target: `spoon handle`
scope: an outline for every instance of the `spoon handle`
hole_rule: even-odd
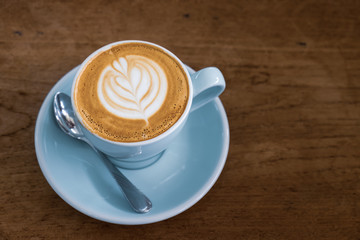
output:
[[[152,207],[152,204],[150,200],[135,186],[130,182],[112,162],[108,159],[106,155],[97,149],[90,143],[88,142],[89,144],[94,150],[101,158],[108,169],[122,190],[126,198],[130,204],[134,211],[138,212],[139,213],[145,213],[149,211]]]

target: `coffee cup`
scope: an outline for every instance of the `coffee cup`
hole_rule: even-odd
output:
[[[72,86],[71,97],[73,108],[84,134],[93,145],[108,156],[115,165],[122,168],[134,169],[146,167],[158,160],[174,139],[181,131],[189,115],[193,111],[201,107],[221,94],[225,88],[225,80],[219,69],[212,67],[206,68],[192,74],[189,73],[185,65],[170,51],[156,44],[143,41],[131,40],[111,43],[97,50],[84,60],[76,74]]]

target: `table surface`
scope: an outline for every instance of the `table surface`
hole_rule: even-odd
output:
[[[0,192],[0,239],[225,239],[354,239],[360,236],[360,32],[360,1],[237,1],[197,0],[193,1],[14,1],[1,0],[0,5]],[[188,210],[168,220],[147,225],[135,226],[116,225],[93,219],[77,211],[66,203],[54,192],[45,179],[37,162],[34,146],[34,129],[38,112],[47,93],[62,76],[85,59],[91,52],[108,43],[126,39],[137,39],[151,41],[170,49],[186,63],[197,70],[207,66],[217,66],[225,76],[227,87],[221,98],[227,113],[230,126],[230,148],[226,164],[217,182],[205,197]]]

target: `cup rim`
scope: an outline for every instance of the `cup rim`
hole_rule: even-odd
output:
[[[119,146],[142,146],[150,144],[157,142],[171,134],[183,124],[189,114],[192,103],[193,97],[193,88],[190,75],[188,71],[183,63],[177,56],[167,49],[157,44],[151,42],[140,40],[121,40],[123,41],[118,41],[107,44],[93,52],[81,63],[80,67],[76,73],[72,83],[71,94],[71,102],[74,112],[82,127],[86,129],[91,135],[100,140],[105,142]],[[186,107],[184,111],[178,120],[168,129],[166,131],[155,137],[150,139],[134,142],[123,142],[113,141],[102,137],[94,133],[86,127],[81,116],[78,112],[74,102],[74,93],[77,80],[79,76],[82,72],[85,66],[95,57],[100,53],[107,50],[116,45],[126,44],[124,43],[138,43],[147,44],[158,48],[162,50],[168,54],[179,63],[186,75],[188,83],[189,89],[189,95]]]

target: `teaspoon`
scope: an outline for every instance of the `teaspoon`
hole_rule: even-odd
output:
[[[107,158],[105,154],[98,150],[85,136],[79,126],[79,122],[77,121],[71,104],[71,100],[69,96],[61,92],[57,92],[54,97],[54,101],[53,104],[55,116],[58,124],[63,131],[70,136],[83,141],[89,144],[95,152],[99,155],[103,162],[110,172],[122,190],[126,198],[135,212],[140,213],[146,213],[152,208],[152,204],[150,200],[128,180],[112,162]]]

